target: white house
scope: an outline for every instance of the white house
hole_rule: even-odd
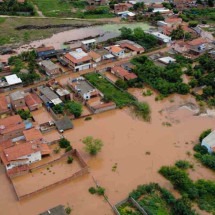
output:
[[[113,55],[118,58],[123,58],[125,53],[124,54],[124,49],[123,49],[118,45],[114,45],[112,46],[104,48],[106,49]]]
[[[96,40],[95,39],[91,39],[89,40],[85,40],[81,42],[81,46],[84,50],[89,51],[87,50],[95,49],[96,45]]]
[[[84,70],[91,68],[91,58],[88,54],[88,53],[85,52],[80,48],[74,51],[70,52],[65,55],[64,56],[64,60],[68,63],[70,68],[72,68],[74,72],[76,72]]]
[[[201,145],[206,147],[209,153],[215,152],[215,130],[213,131],[207,136],[203,139]]]
[[[148,33],[156,37],[156,38],[164,43],[171,43],[171,37],[169,37],[159,32],[146,32]]]

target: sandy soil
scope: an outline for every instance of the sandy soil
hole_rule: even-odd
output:
[[[75,128],[64,133],[65,137],[69,139],[74,147],[80,151],[90,168],[90,174],[74,180],[66,184],[59,186],[52,190],[34,197],[31,199],[18,202],[15,197],[12,187],[5,175],[2,166],[0,169],[0,190],[5,194],[0,196],[0,214],[12,214],[17,215],[30,214],[35,215],[59,204],[69,204],[73,209],[73,214],[78,215],[82,215],[86,214],[93,215],[108,215],[113,214],[108,204],[100,197],[92,195],[88,192],[89,187],[94,186],[92,175],[96,179],[101,186],[105,187],[110,202],[114,204],[128,196],[128,193],[138,185],[151,182],[158,182],[163,186],[173,192],[173,189],[169,182],[162,177],[158,172],[159,168],[164,165],[172,165],[176,160],[181,159],[190,160],[194,165],[194,171],[189,172],[193,180],[203,178],[215,180],[215,173],[201,166],[192,156],[193,152],[192,148],[200,133],[207,128],[215,128],[215,118],[204,116],[195,116],[192,110],[177,107],[189,102],[194,102],[193,98],[185,96],[173,96],[163,101],[155,102],[155,95],[148,97],[142,97],[142,90],[134,89],[130,91],[141,100],[150,103],[152,110],[152,121],[148,123],[136,119],[129,109],[115,110],[93,116],[92,120],[87,122],[83,119],[75,120],[74,123]],[[81,140],[88,135],[102,139],[104,143],[103,149],[96,157],[92,158],[85,152]],[[117,167],[116,172],[112,172],[112,167],[117,162]],[[165,126],[162,122],[169,122],[171,126]]]

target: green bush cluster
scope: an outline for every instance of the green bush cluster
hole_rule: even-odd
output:
[[[92,194],[96,194],[100,196],[105,194],[105,188],[104,188],[100,186],[96,187],[97,188],[93,187],[90,187],[88,191]]]
[[[178,167],[174,166],[163,166],[160,170],[159,172],[167,179],[173,184],[174,188],[178,190],[182,195],[182,196],[186,196],[190,201],[196,202],[200,209],[204,210],[213,214],[215,214],[215,205],[214,201],[215,195],[215,182],[213,181],[203,180],[203,179],[195,181],[195,182],[191,180],[185,170],[179,169]]]
[[[147,84],[149,85],[160,92],[163,96],[167,96],[173,93],[185,94],[189,93],[189,87],[187,84],[183,83],[181,76],[183,73],[180,65],[176,63],[172,63],[168,65],[164,68],[156,65],[150,60],[145,56],[142,56],[135,58],[131,61],[137,66],[134,70],[134,71],[142,82]]]

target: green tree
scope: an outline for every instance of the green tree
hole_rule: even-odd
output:
[[[185,36],[184,30],[183,30],[181,25],[178,26],[178,27],[171,32],[171,35],[172,39],[176,40],[183,39]]]
[[[99,152],[101,151],[103,144],[102,140],[98,139],[94,139],[92,136],[88,136],[84,138],[82,142],[83,142],[84,145],[85,143],[85,150],[91,154],[91,155],[95,155]]]
[[[119,79],[115,82],[116,86],[117,86],[122,89],[126,90],[128,87],[128,85],[124,80],[120,79]]]
[[[66,103],[65,106],[66,109],[77,118],[81,116],[83,110],[82,105],[81,103],[73,101],[70,101]]]
[[[71,146],[70,143],[70,141],[65,138],[61,138],[63,139],[60,139],[59,144],[60,148],[66,148],[70,146]]]
[[[204,138],[209,135],[212,131],[211,129],[208,129],[204,131],[200,134],[199,139],[200,144]]]
[[[27,119],[31,118],[31,114],[29,110],[18,110],[17,112],[23,120],[27,120]]]
[[[62,114],[64,110],[63,106],[60,104],[58,104],[56,105],[52,108],[55,113],[58,114]]]

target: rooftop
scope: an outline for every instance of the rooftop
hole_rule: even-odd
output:
[[[123,49],[116,45],[112,46],[110,46],[109,48],[109,52],[110,51],[113,53],[118,53],[122,51]]]
[[[0,98],[0,113],[3,112],[7,111],[8,109],[8,103],[6,97],[3,95],[1,95]]]
[[[40,215],[67,215],[63,206],[61,205],[59,205],[51,209],[49,209],[49,210],[39,214]]]
[[[52,46],[48,47],[41,47],[36,49],[36,52],[40,53],[38,52],[42,52],[54,50],[56,49]]]
[[[167,42],[171,41],[171,37],[165,36],[167,35],[162,34],[159,32],[149,32],[150,34],[155,36],[156,37],[160,39],[164,42],[167,43]]]
[[[100,55],[94,51],[91,51],[88,53],[89,55],[92,59],[96,59],[101,58],[101,55]]]
[[[63,96],[68,95],[71,93],[66,89],[62,88],[58,88],[56,91],[56,92],[59,96]]]
[[[128,40],[120,40],[122,41],[118,41],[117,44],[118,44],[123,48],[128,48],[134,51],[144,51],[144,48],[140,45],[132,41]]]
[[[30,93],[25,96],[25,101],[26,105],[30,107],[31,106],[37,105],[42,103],[41,99],[37,96],[38,95],[34,93]]]
[[[77,49],[74,51],[70,52],[65,55],[65,59],[66,58],[70,61],[74,63],[79,63],[91,60],[91,57],[85,52],[81,49],[79,49],[81,48]]]
[[[38,87],[38,89],[44,96],[45,94],[45,97],[49,99],[51,101],[55,99],[58,99],[59,98],[57,94],[54,94],[56,93],[52,91],[49,87],[45,87],[41,86],[42,87]]]
[[[68,117],[64,116],[66,117],[63,117],[62,119],[55,121],[55,124],[57,128],[59,131],[63,130],[64,131],[70,129],[74,128],[73,127],[73,125],[71,121]]]
[[[213,131],[207,136],[203,139],[204,142],[208,144],[211,148],[215,148],[215,130]]]
[[[91,40],[86,40],[82,41],[83,44],[87,44],[94,43],[97,41],[94,39],[89,39]]]
[[[177,61],[173,58],[168,56],[169,57],[164,57],[157,59],[161,62],[167,64]]]
[[[10,98],[14,101],[21,99],[25,99],[24,98],[25,93],[22,91],[16,91],[10,94]]]
[[[13,115],[15,116],[10,116],[6,118],[2,119],[0,119],[0,134],[5,134],[10,132],[13,131],[21,129],[23,129],[24,131],[25,125],[23,122],[23,121],[19,115]]]
[[[207,41],[200,37],[201,38],[198,38],[188,42],[189,45],[192,46],[196,46],[206,43]]]
[[[43,135],[42,134],[38,129],[32,128],[24,131],[23,132],[23,133],[25,137],[26,141],[36,140],[41,139],[43,139]]]
[[[41,63],[41,65],[48,69],[48,70],[52,70],[59,69],[59,66],[55,64],[50,60],[43,60]]]
[[[12,74],[14,75],[5,76],[5,78],[7,82],[9,85],[13,85],[22,83],[22,80],[19,78],[18,78],[16,74]]]

